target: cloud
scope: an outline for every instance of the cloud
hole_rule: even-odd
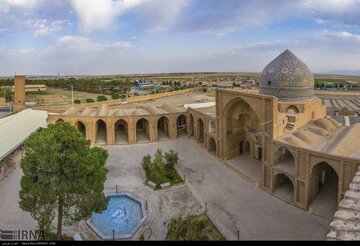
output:
[[[320,23],[331,23],[341,25],[360,26],[360,0],[301,0],[300,5],[301,8],[308,12],[308,16],[316,20],[320,21]]]
[[[116,41],[107,43],[93,42],[90,38],[81,36],[61,36],[56,42],[45,49],[48,52],[61,51],[70,55],[79,54],[98,52],[104,52],[104,54],[109,51],[116,51],[128,48],[132,48],[135,46],[131,42],[123,41]]]
[[[10,7],[14,7],[29,8],[33,8],[37,6],[41,3],[45,1],[43,0],[3,0],[5,4],[6,4]]]
[[[295,1],[281,0],[254,0],[250,1],[230,0],[223,1],[213,0],[201,1],[203,0],[193,0],[191,6],[194,11],[187,13],[186,17],[182,19],[178,26],[176,26],[176,31],[199,32],[197,31],[219,33],[223,35],[227,33],[262,26],[267,26],[279,22],[295,19],[312,19],[320,23],[329,23],[337,25],[351,25],[360,27],[360,0],[299,0]]]
[[[37,36],[48,36],[62,29],[64,26],[71,25],[70,21],[64,20],[59,20],[51,21],[51,22],[46,19],[37,19],[35,20],[28,20],[26,23],[30,29],[34,29],[34,35]]]
[[[182,9],[187,5],[188,0],[70,0],[71,5],[78,17],[81,31],[88,33],[93,31],[106,29],[112,27],[118,18],[132,11],[134,12],[137,17],[143,20],[144,26],[149,27],[149,30],[156,31],[162,31],[167,29],[167,27],[175,21],[177,16],[181,13]]]

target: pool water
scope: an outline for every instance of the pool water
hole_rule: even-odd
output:
[[[111,195],[107,196],[109,200],[108,205],[106,210],[100,213],[93,213],[89,221],[89,225],[103,238],[127,238],[131,237],[136,231],[141,224],[145,219],[144,211],[142,206],[142,202],[135,199],[125,194],[120,195]]]

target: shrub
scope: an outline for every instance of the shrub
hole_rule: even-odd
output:
[[[106,96],[102,95],[101,95],[97,97],[97,101],[107,101],[108,100]]]
[[[75,100],[74,101],[75,104],[80,104],[82,102],[78,99],[77,99]]]
[[[118,93],[114,93],[111,95],[112,99],[116,100],[114,99],[120,99],[120,95]]]
[[[93,103],[94,101],[94,99],[88,98],[86,100],[87,103]]]

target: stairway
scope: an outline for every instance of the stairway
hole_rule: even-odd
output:
[[[290,130],[294,130],[293,129],[295,126],[295,124],[293,123],[287,123],[286,128],[286,129]]]

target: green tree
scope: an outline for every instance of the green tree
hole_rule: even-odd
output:
[[[118,93],[114,93],[111,95],[112,99],[116,100],[114,99],[120,99],[120,95]]]
[[[107,97],[103,95],[101,95],[97,97],[97,101],[107,101]]]
[[[21,189],[19,193],[20,199],[20,206],[24,211],[28,211],[38,223],[40,229],[49,233],[52,222],[57,214],[57,238],[61,239],[62,227],[63,223],[66,225],[70,225],[87,218],[94,212],[100,212],[106,209],[107,205],[107,200],[103,193],[107,170],[105,167],[105,163],[108,156],[107,151],[98,147],[90,148],[90,141],[85,139],[79,131],[68,123],[62,122],[54,123],[38,132],[31,135],[25,142],[25,156],[21,163],[21,167],[23,171],[23,175],[21,179]]]
[[[164,156],[165,160],[165,164],[170,167],[173,167],[176,163],[177,165],[177,163],[179,159],[178,154],[179,153],[173,150],[169,150],[171,151],[165,152]]]
[[[87,103],[93,103],[94,101],[94,99],[88,98],[86,100]]]
[[[75,100],[74,101],[75,104],[80,104],[82,102],[78,99],[77,99]]]

